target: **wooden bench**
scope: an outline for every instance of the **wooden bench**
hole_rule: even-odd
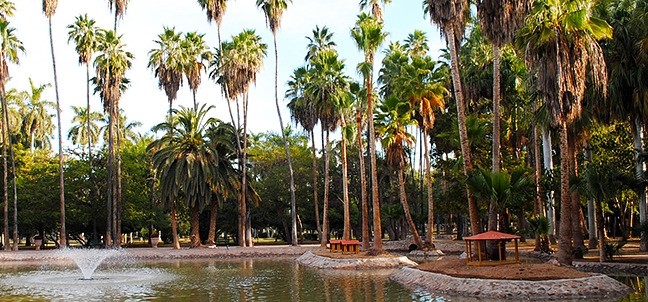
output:
[[[356,254],[359,252],[359,248],[360,242],[356,240],[341,240],[341,245],[342,253],[345,254],[351,253]]]
[[[330,240],[329,242],[330,248],[331,253],[342,252],[342,240]]]

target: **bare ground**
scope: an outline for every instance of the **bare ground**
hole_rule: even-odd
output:
[[[466,260],[457,258],[445,257],[438,260],[422,263],[417,268],[421,270],[432,272],[439,273],[456,277],[488,279],[521,280],[528,280],[535,281],[544,280],[567,279],[579,278],[591,276],[591,274],[578,271],[572,268],[545,263],[528,263],[512,264],[496,266],[470,266],[466,264]]]

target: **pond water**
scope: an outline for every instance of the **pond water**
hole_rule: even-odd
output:
[[[172,301],[354,301],[449,301],[442,298],[434,297],[424,292],[411,291],[388,279],[393,270],[352,271],[322,271],[301,266],[291,259],[277,260],[207,260],[157,261],[140,264],[130,263],[117,268],[112,264],[102,265],[91,280],[79,280],[82,276],[77,270],[68,266],[7,266],[3,266],[0,278],[0,301],[136,301],[147,300]]]
[[[493,302],[498,300],[435,296],[423,291],[407,289],[387,278],[394,270],[347,271],[339,270],[318,270],[301,266],[291,259],[185,260],[140,262],[119,258],[102,264],[91,280],[83,280],[80,271],[68,264],[53,264],[49,265],[16,263],[18,264],[0,264],[0,301],[146,301],[150,300],[165,301],[307,301],[319,302],[342,301],[346,302],[367,301],[452,301],[456,302],[467,301]],[[637,292],[620,301],[626,302],[646,302],[645,279],[634,277],[616,277],[630,286]]]

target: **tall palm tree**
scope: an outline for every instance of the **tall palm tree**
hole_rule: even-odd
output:
[[[383,30],[383,26],[381,22],[365,13],[361,13],[358,17],[355,27],[351,29],[351,35],[354,40],[356,45],[364,54],[364,62],[359,64],[359,69],[362,73],[365,81],[365,87],[367,94],[367,108],[368,116],[373,116],[374,105],[373,96],[373,77],[374,55],[378,48],[384,41],[387,35]],[[380,214],[380,204],[378,188],[377,166],[375,142],[375,131],[373,122],[368,122],[369,134],[369,147],[371,172],[373,218],[374,248],[376,253],[382,253],[382,246]]]
[[[198,87],[201,83],[202,75],[202,71],[206,69],[205,61],[209,62],[212,60],[213,54],[209,49],[203,38],[205,34],[198,34],[195,32],[187,32],[184,38],[181,42],[181,47],[186,57],[184,71],[188,83],[193,95],[194,108],[197,108],[196,94]]]
[[[361,10],[368,9],[370,10],[372,15],[378,22],[383,23],[383,12],[379,2],[381,2],[384,4],[388,4],[392,2],[392,0],[360,0],[359,4]]]
[[[0,0],[0,19],[6,20],[10,17],[14,17],[15,5],[12,1],[8,0]]]
[[[3,245],[6,251],[10,248],[9,241],[8,193],[7,172],[7,141],[10,149],[10,157],[14,174],[13,184],[14,210],[14,231],[13,233],[14,247],[17,251],[18,238],[17,231],[18,226],[17,221],[17,193],[15,175],[15,165],[12,142],[9,136],[9,122],[6,89],[5,91],[6,84],[10,77],[8,66],[8,62],[19,63],[18,52],[24,52],[24,48],[22,43],[14,34],[14,28],[10,26],[6,20],[0,20],[0,96],[2,99],[2,124],[3,180],[4,224],[3,232],[4,236],[4,241]]]
[[[344,64],[335,49],[326,49],[318,52],[311,59],[310,80],[306,85],[305,92],[315,105],[317,114],[324,130],[326,131],[326,137],[324,145],[324,179],[323,210],[321,246],[325,247],[328,241],[329,225],[328,214],[329,202],[328,198],[329,192],[329,155],[330,151],[329,136],[330,131],[335,131],[340,123],[340,113],[338,104],[342,98],[346,97],[347,89],[347,81],[346,77],[343,73]]]
[[[37,144],[42,146],[47,144],[48,136],[53,129],[51,118],[52,117],[48,111],[48,109],[56,109],[56,103],[42,99],[42,95],[45,89],[51,86],[50,84],[45,84],[36,86],[30,77],[30,91],[23,91],[21,98],[24,103],[21,107],[21,114],[23,118],[22,125],[23,132],[29,137],[30,150],[33,153]]]
[[[366,99],[367,94],[360,83],[356,82],[352,82],[350,85],[350,91],[353,98],[353,105],[355,109],[356,132],[356,136],[355,138],[358,150],[359,167],[361,188],[360,186],[361,198],[361,232],[363,249],[367,251],[370,247],[369,209],[367,191],[367,185],[364,148],[363,139],[363,134],[365,121]]]
[[[148,67],[153,70],[154,74],[158,79],[159,88],[164,90],[169,103],[169,121],[172,116],[173,102],[177,97],[177,93],[183,83],[183,72],[185,69],[188,53],[182,47],[182,40],[181,33],[176,33],[174,28],[170,28],[164,27],[163,33],[158,36],[158,40],[154,41],[159,47],[149,51],[149,60]]]
[[[333,33],[329,31],[329,28],[325,26],[321,28],[317,26],[312,32],[312,37],[306,37],[309,42],[307,46],[307,54],[305,57],[305,61],[307,62],[320,50],[326,49],[330,49],[336,46],[336,43],[332,40],[333,36]]]
[[[74,41],[76,50],[79,57],[79,64],[86,64],[86,107],[85,112],[87,113],[91,112],[90,101],[90,65],[93,55],[97,48],[97,41],[99,29],[93,19],[88,18],[87,14],[77,16],[75,22],[67,27],[68,29],[68,43]],[[94,137],[89,134],[86,138],[87,139],[88,153],[88,162],[91,168],[92,166],[92,145]],[[86,135],[91,133],[91,118],[86,119],[87,124]],[[79,113],[75,108],[75,113]],[[90,173],[93,169],[89,169]]]
[[[500,138],[501,134],[500,123],[501,76],[500,75],[500,69],[501,47],[512,42],[523,23],[532,3],[532,0],[477,0],[478,15],[482,31],[491,42],[493,51],[493,114],[492,159],[492,172],[499,172],[501,163]],[[495,210],[495,200],[492,200],[489,206],[488,223],[488,230],[493,231],[497,229],[497,214]]]
[[[58,0],[43,0],[43,11],[48,20],[49,28],[50,46],[53,68],[55,93],[57,109],[57,119],[59,159],[59,188],[60,210],[60,230],[59,247],[67,247],[67,238],[65,222],[65,206],[63,157],[63,151],[62,142],[63,138],[62,133],[61,114],[61,110],[59,94],[59,89],[54,48],[54,44],[52,32],[52,18],[57,8]]]
[[[68,139],[72,140],[72,142],[80,146],[85,144],[89,141],[97,141],[100,131],[100,126],[96,123],[102,121],[103,115],[99,112],[92,112],[88,113],[87,108],[79,106],[72,106],[74,114],[72,121],[72,126],[68,132]]]
[[[275,100],[277,112],[287,160],[290,180],[291,206],[291,244],[294,246],[298,245],[297,230],[297,222],[296,203],[295,190],[294,173],[288,141],[286,137],[284,126],[279,103],[278,90],[278,57],[277,34],[281,24],[281,19],[291,0],[257,0],[256,4],[264,13],[266,18],[266,22],[273,34],[274,49],[275,57]]]
[[[157,177],[160,181],[160,189],[165,204],[175,203],[176,199],[184,197],[191,214],[191,248],[199,247],[201,243],[199,231],[200,213],[203,206],[210,202],[212,194],[212,183],[218,172],[218,155],[208,135],[208,129],[216,124],[216,119],[206,117],[213,106],[202,105],[199,109],[182,108],[173,111],[177,114],[174,119],[158,125],[153,129],[166,131],[166,135],[152,143],[147,149],[153,150],[153,166],[157,172]]]
[[[243,137],[241,141],[237,136],[237,144],[242,141],[242,146],[237,146],[240,156],[239,164],[241,171],[241,179],[239,205],[239,245],[244,246],[252,246],[251,230],[247,226],[247,191],[248,185],[247,176],[247,130],[248,94],[250,85],[256,82],[256,77],[262,66],[267,50],[267,45],[262,42],[260,36],[256,35],[255,30],[244,30],[229,41],[222,43],[221,48],[218,52],[216,58],[210,65],[214,68],[210,74],[220,84],[225,95],[228,100],[236,100],[237,108],[237,115],[239,117],[238,100],[242,98],[243,123],[242,128],[238,117],[236,124],[230,108],[230,116],[237,129],[243,129]]]
[[[123,17],[126,11],[127,7],[129,3],[129,0],[108,0],[111,11],[115,10],[114,11],[114,24],[113,31],[117,32],[117,27],[118,19]]]
[[[550,111],[552,123],[558,127],[560,132],[560,146],[561,154],[565,155],[569,153],[569,126],[580,114],[588,76],[592,78],[590,83],[597,87],[604,97],[607,93],[607,72],[602,50],[596,40],[611,36],[612,28],[604,21],[592,16],[591,2],[587,0],[541,0],[535,2],[533,8],[519,37],[519,43],[525,48],[527,62],[533,75],[537,76],[536,87],[544,98],[544,102]],[[571,264],[572,258],[572,231],[570,217],[571,209],[569,180],[572,174],[569,163],[569,156],[561,156],[561,209],[560,234],[557,258],[560,263]]]
[[[461,150],[463,161],[464,176],[469,177],[473,171],[472,153],[470,149],[470,145],[466,123],[466,107],[460,71],[459,52],[459,42],[464,33],[468,8],[468,1],[464,0],[424,0],[423,5],[423,9],[426,14],[430,16],[431,21],[438,25],[442,33],[446,38],[450,54],[451,68],[454,96],[457,106],[457,118]],[[466,186],[469,209],[470,222],[472,235],[477,234],[481,231],[481,225],[478,211],[477,204],[470,189]]]
[[[404,171],[407,166],[407,155],[404,149],[413,145],[414,139],[413,135],[407,131],[407,127],[416,123],[411,119],[412,111],[410,103],[406,101],[400,101],[398,97],[394,96],[390,96],[378,106],[375,121],[376,125],[376,129],[381,139],[381,145],[385,147],[387,155],[387,162],[390,167],[395,170],[398,176],[399,185],[400,199],[411,234],[412,233],[415,243],[419,248],[423,247],[423,242],[413,221],[410,211],[405,188]]]
[[[321,228],[319,214],[318,187],[318,169],[315,142],[314,128],[318,122],[317,110],[314,101],[310,99],[308,95],[305,91],[307,85],[310,81],[310,75],[309,66],[298,68],[294,70],[287,84],[288,88],[285,95],[289,100],[287,106],[291,113],[291,118],[298,123],[309,133],[311,140],[312,163],[313,183],[313,194],[315,217],[316,228],[318,232],[318,239],[321,240]]]
[[[206,15],[209,22],[215,21],[217,24],[217,29],[219,48],[221,43],[221,31],[222,19],[227,7],[227,0],[197,0],[202,9],[206,10]]]
[[[115,31],[111,30],[100,30],[97,49],[98,55],[95,59],[93,64],[96,71],[96,76],[94,82],[96,86],[95,91],[100,93],[100,97],[103,102],[104,109],[108,114],[109,119],[108,123],[109,127],[108,131],[109,135],[108,142],[108,178],[107,211],[106,245],[120,246],[121,237],[118,232],[118,213],[119,209],[117,155],[115,144],[119,130],[118,126],[119,120],[119,102],[122,93],[126,88],[127,80],[124,75],[131,66],[134,56],[129,52],[124,49],[125,45],[121,41],[121,36],[117,35]]]

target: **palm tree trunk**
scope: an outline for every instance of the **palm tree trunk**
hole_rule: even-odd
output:
[[[346,127],[346,123],[344,115],[342,115],[341,120],[342,137],[341,142],[342,146],[341,147],[342,174],[343,200],[343,221],[344,219],[343,228],[343,240],[351,240],[351,228],[350,209],[350,205],[348,183],[348,174],[347,151],[347,141],[345,136],[344,129]]]
[[[18,244],[19,240],[18,235],[18,224],[17,189],[17,185],[16,180],[17,176],[16,172],[15,159],[13,147],[13,143],[9,135],[11,132],[11,130],[8,118],[8,108],[6,100],[6,96],[4,92],[4,87],[2,87],[2,99],[3,97],[2,107],[4,120],[3,122],[6,126],[7,139],[3,142],[8,143],[9,147],[9,156],[11,161],[11,165],[13,177],[12,176],[13,192],[13,245],[12,249],[16,251],[18,250]],[[5,175],[6,173],[6,162],[5,164]],[[7,189],[5,185],[5,193]],[[8,216],[4,218],[8,220]],[[4,201],[7,203],[7,200]]]
[[[326,130],[325,154],[324,155],[324,180],[323,212],[323,216],[322,233],[321,240],[320,244],[322,248],[326,248],[327,242],[328,242],[329,230],[328,210],[329,206],[329,154],[330,150],[329,141],[329,132],[330,131]]]
[[[375,254],[381,254],[383,250],[380,211],[380,199],[378,187],[378,180],[375,137],[376,137],[373,119],[374,104],[373,97],[373,79],[371,71],[366,80],[367,94],[367,105],[369,136],[369,147],[371,170],[372,197],[373,217],[373,248]],[[368,60],[373,69],[374,61],[373,54],[370,54]]]
[[[118,112],[117,105],[113,103],[111,107],[112,112],[109,114],[113,115],[113,124],[112,122],[114,144],[113,145],[110,156],[112,157],[113,168],[112,173],[113,173],[112,178],[112,220],[111,224],[112,228],[111,232],[112,234],[112,247],[117,247],[119,243],[118,238],[120,237],[117,226],[118,222],[118,202],[117,198],[118,192],[118,168],[117,149],[119,148],[119,144],[117,143],[119,139],[118,122],[119,117]]]
[[[177,250],[181,249],[180,248],[180,245],[178,236],[177,217],[177,207],[175,199],[171,204],[171,209],[170,218],[171,222],[172,234],[173,248]]]
[[[191,240],[190,247],[192,248],[196,248],[201,246],[201,242],[199,230],[200,220],[200,208],[197,204],[190,208],[191,216]]]
[[[463,167],[465,176],[468,177],[472,174],[473,170],[472,155],[470,147],[466,124],[466,111],[460,74],[459,65],[458,48],[456,44],[454,29],[450,28],[446,33],[447,40],[451,56],[451,71],[455,97],[457,105],[458,125],[460,140],[461,151],[464,163]],[[466,183],[467,196],[472,235],[475,235],[481,232],[481,223],[479,217],[477,204],[470,190]]]
[[[92,179],[92,167],[93,169],[92,160],[92,146],[91,123],[91,119],[92,113],[91,115],[90,98],[90,70],[89,63],[86,63],[86,74],[87,78],[86,83],[87,93],[86,98],[87,104],[87,125],[88,147],[88,158],[90,170],[89,171],[89,179]]]
[[[278,53],[276,31],[273,31],[273,36],[275,56],[275,102],[280,125],[280,130],[282,135],[288,166],[290,181],[291,209],[291,245],[296,246],[298,245],[297,228],[297,220],[296,205],[295,188],[294,173],[290,151],[288,141],[286,136],[280,109],[278,94]]]
[[[7,143],[9,139],[7,128],[8,128],[7,117],[8,113],[5,109],[6,100],[6,96],[3,92],[2,99],[2,116],[2,152],[3,174],[3,205],[4,203],[3,212],[3,239],[4,237],[3,246],[4,250],[7,251],[10,249],[9,233],[9,229],[8,188],[8,177],[7,154]],[[1,88],[4,90],[4,87]]]
[[[414,238],[415,243],[420,250],[423,246],[422,238],[420,237],[412,218],[410,211],[405,189],[405,183],[403,173],[403,169],[399,168],[397,172],[398,176],[400,196],[400,200],[404,211],[407,223],[412,234]]]
[[[501,80],[500,73],[500,62],[501,54],[499,46],[495,42],[493,45],[493,131],[492,154],[492,172],[500,172],[500,136],[501,132],[500,127],[500,98],[501,100],[500,85]]]
[[[541,185],[542,171],[542,167],[540,151],[540,146],[538,130],[538,126],[534,124],[533,129],[533,142],[534,164],[534,176],[536,192],[534,200],[534,215],[545,216],[544,211],[541,195],[542,190]],[[535,251],[540,251],[542,247],[541,246],[541,239],[540,234],[536,234],[535,239]],[[536,112],[537,102],[533,101],[533,112]]]
[[[602,203],[598,199],[595,203],[596,207],[596,228],[599,239],[598,241],[599,257],[599,262],[605,262],[605,249],[604,251],[605,243],[605,234],[603,218]]]
[[[67,246],[65,215],[64,177],[63,162],[62,132],[61,125],[61,110],[59,94],[57,74],[52,31],[52,20],[51,16],[48,18],[49,28],[50,46],[51,50],[54,78],[55,93],[57,109],[57,122],[59,158],[59,182],[60,214],[60,233],[59,246],[62,248]]]
[[[316,227],[318,234],[318,240],[321,240],[322,232],[319,215],[318,188],[318,169],[316,153],[315,142],[315,138],[314,131],[311,129],[310,133],[311,137],[312,160],[313,182],[313,191],[314,201],[315,217]]]
[[[570,217],[572,225],[572,241],[573,243],[572,248],[582,251],[580,253],[576,253],[577,259],[581,259],[585,248],[583,236],[581,213],[582,209],[580,199],[580,193],[575,189],[571,194],[571,215]],[[576,154],[577,145],[574,136],[570,135],[569,142],[569,146],[570,168],[570,175],[578,178],[578,160]]]
[[[106,203],[107,207],[106,218],[106,230],[104,242],[105,247],[109,247],[112,246],[112,216],[113,208],[112,204],[114,191],[113,190],[114,176],[114,172],[115,167],[114,162],[114,125],[113,106],[112,101],[109,105],[109,121],[108,148],[107,171],[107,198]]]
[[[552,150],[551,133],[547,125],[542,128],[543,161],[544,163],[544,169],[549,171],[553,171],[553,157]],[[556,243],[556,222],[554,202],[554,193],[551,189],[547,193],[547,202],[546,206],[547,212],[547,216],[549,224],[549,239],[551,243]]]
[[[116,195],[115,193],[116,206],[115,210],[116,214],[115,216],[116,220],[114,225],[115,229],[116,239],[113,243],[116,248],[121,247],[121,236],[122,198],[122,171],[121,166],[122,162],[121,157],[121,142],[123,134],[122,135],[121,123],[119,117],[119,107],[117,106],[115,107],[117,119],[116,122],[117,145],[116,152],[116,161],[117,165],[116,174]]]
[[[246,195],[247,187],[247,122],[248,96],[247,93],[244,99],[243,110],[243,137],[242,160],[242,176],[241,189],[242,187],[241,195],[239,213],[241,221],[241,239],[241,243],[243,247],[247,246],[247,241],[246,234],[247,229],[246,225],[247,215],[247,205],[246,207],[247,199]]]
[[[588,249],[594,249],[598,246],[597,239],[597,234],[596,215],[595,211],[596,211],[595,201],[592,197],[588,197],[587,202],[587,219],[589,235],[588,242]],[[585,160],[591,163],[592,157],[592,153],[588,143],[585,149]]]
[[[210,219],[208,236],[207,240],[207,244],[211,246],[216,244],[216,228],[218,209],[218,204],[216,200],[212,197],[212,203],[210,209]]]
[[[367,182],[366,175],[363,143],[362,136],[362,132],[364,127],[363,123],[361,110],[358,108],[356,111],[356,121],[357,127],[356,138],[358,146],[359,167],[360,171],[361,191],[362,231],[362,244],[364,250],[368,250],[370,246],[369,213],[369,208],[367,194]]]
[[[560,127],[560,141],[561,163],[561,204],[560,211],[561,215],[559,233],[557,260],[562,264],[567,265],[571,265],[572,261],[572,234],[570,217],[571,215],[571,196],[569,184],[570,175],[571,175],[568,152],[569,152],[568,133],[566,122],[562,121]]]
[[[423,130],[422,133],[423,138],[422,143],[424,147],[424,153],[426,169],[425,172],[426,173],[428,206],[428,230],[426,234],[426,240],[430,247],[434,246],[433,245],[434,239],[434,206],[433,175],[431,169],[428,141],[427,138],[427,131]]]
[[[641,120],[639,118],[635,118],[631,123],[632,131],[632,135],[634,144],[635,154],[635,174],[637,178],[642,177],[645,169],[645,164],[637,159],[639,154],[643,152],[643,128]],[[639,216],[640,224],[644,224],[646,221],[646,191],[645,189],[640,192],[639,197]],[[640,251],[644,252],[648,250],[648,243],[644,240],[640,240]],[[640,238],[647,238],[644,233]]]
[[[197,102],[196,95],[197,91],[194,89],[192,89],[192,93],[193,99],[194,110],[197,110]]]

